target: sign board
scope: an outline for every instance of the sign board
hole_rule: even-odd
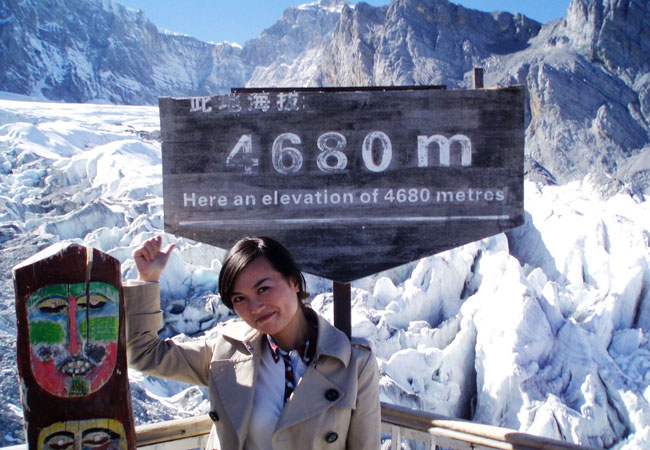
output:
[[[75,244],[55,244],[13,268],[16,303],[17,325],[17,359],[28,448],[36,449],[89,448],[135,449],[135,436],[127,371],[123,303],[120,263],[107,254]]]
[[[164,217],[165,231],[227,249],[238,239],[248,235],[266,235],[277,239],[290,249],[304,271],[344,283],[519,226],[523,218],[524,86],[486,90],[450,90],[413,88],[355,89],[239,90],[226,95],[201,98],[160,98],[163,165]]]

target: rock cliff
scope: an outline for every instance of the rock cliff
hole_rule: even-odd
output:
[[[325,0],[287,9],[278,22],[242,46],[228,43],[205,43],[191,37],[162,32],[140,11],[130,10],[111,0],[5,0],[0,8],[0,90],[71,102],[98,101],[131,104],[155,104],[161,95],[188,96],[218,94],[236,86],[309,86],[445,84],[450,88],[470,88],[473,67],[484,67],[486,87],[525,84],[528,90],[526,125],[527,177],[546,183],[563,183],[592,173],[606,191],[650,192],[650,16],[648,3],[642,0],[572,0],[565,17],[543,25],[522,15],[499,12],[489,13],[468,9],[445,0],[394,0],[387,6],[378,8],[362,3],[353,6],[342,0]]]

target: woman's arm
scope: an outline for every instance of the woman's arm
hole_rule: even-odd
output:
[[[375,356],[368,347],[359,345],[367,354],[367,359],[361,370],[359,375],[356,407],[352,412],[346,447],[351,450],[363,449],[376,450],[380,448],[381,432],[381,409],[379,399],[379,371]],[[357,346],[353,342],[352,346]]]
[[[212,348],[206,340],[197,340],[181,343],[177,343],[170,339],[159,339],[156,331],[162,328],[163,320],[159,304],[159,283],[145,283],[143,284],[127,285],[123,287],[125,302],[127,346],[127,358],[130,366],[145,373],[188,383],[203,385],[208,385],[209,377],[209,367],[212,354]]]
[[[158,236],[144,242],[133,253],[138,273],[138,280],[127,282],[123,287],[125,304],[127,344],[127,359],[131,367],[149,374],[195,384],[207,385],[209,378],[209,367],[212,351],[208,343],[204,341],[177,343],[169,339],[163,340],[158,338],[157,332],[162,326],[163,322],[160,307],[160,294],[158,281],[175,245],[171,244],[161,251],[162,238]]]

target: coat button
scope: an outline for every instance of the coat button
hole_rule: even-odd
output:
[[[325,438],[326,442],[330,443],[334,443],[338,438],[338,434],[335,432],[329,432],[326,436]]]
[[[325,398],[330,401],[334,401],[338,399],[339,397],[339,392],[335,389],[331,388],[333,389],[328,389],[325,393]]]
[[[219,417],[216,411],[210,411],[209,414],[208,414],[211,419],[211,420],[215,422],[219,420]]]

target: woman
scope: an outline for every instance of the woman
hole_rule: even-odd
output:
[[[127,352],[130,365],[143,372],[180,381],[209,386],[211,408],[210,416],[214,422],[206,449],[376,449],[380,447],[380,408],[378,396],[378,367],[368,344],[355,338],[351,340],[301,302],[307,297],[304,278],[289,252],[275,240],[268,238],[245,238],[236,243],[226,256],[219,277],[219,290],[222,301],[242,319],[225,325],[216,339],[181,343],[158,339],[157,331],[162,325],[158,281],[174,245],[161,250],[161,237],[145,241],[133,254],[138,271],[138,281],[127,283],[124,289],[127,320]]]

